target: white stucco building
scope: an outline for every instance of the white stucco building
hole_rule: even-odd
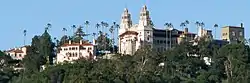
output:
[[[27,50],[29,46],[25,46],[21,47],[15,48],[5,51],[6,54],[12,57],[12,59],[17,60],[22,60],[25,56],[26,54],[27,56]]]
[[[119,35],[118,43],[119,49],[118,48],[119,53],[123,54],[127,54],[131,55],[135,53],[137,50],[143,46],[148,46],[159,52],[162,52],[178,43],[178,39],[180,36],[180,35],[184,34],[185,37],[190,37],[188,38],[192,40],[195,36],[197,34],[192,33],[189,33],[187,28],[185,31],[180,31],[176,29],[157,29],[152,25],[152,21],[150,17],[149,11],[148,11],[146,6],[144,5],[140,11],[139,22],[138,24],[133,24],[131,19],[131,15],[128,10],[129,9],[125,8],[123,13],[121,19],[120,27],[118,35]]]
[[[76,43],[69,41],[69,42],[64,44],[60,47],[57,49],[59,50],[57,54],[56,62],[59,63],[61,63],[65,61],[70,61],[68,62],[75,60],[77,60],[81,58],[91,59],[95,59],[96,51],[95,45],[93,44],[88,43],[86,42],[80,41],[80,43]]]

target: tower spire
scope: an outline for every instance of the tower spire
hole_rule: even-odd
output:
[[[148,6],[144,5],[141,10],[140,15],[139,25],[142,26],[146,26],[150,25],[151,20],[149,14],[149,10],[148,12],[147,7]]]
[[[132,26],[131,14],[129,12],[127,8],[124,8],[123,14],[122,14],[120,27],[119,34],[121,34],[126,31],[126,30]]]

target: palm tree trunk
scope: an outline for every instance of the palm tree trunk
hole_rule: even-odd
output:
[[[170,46],[169,46],[171,50],[172,46],[172,31],[170,29]]]
[[[112,32],[112,40],[113,50],[113,54],[115,52],[115,48],[114,41],[114,32]]]
[[[24,47],[26,43],[26,35],[24,35]]]
[[[74,36],[75,29],[73,27],[73,34]]]
[[[215,34],[213,35],[215,35],[214,39],[216,39],[216,26],[215,29]]]
[[[168,33],[167,32],[168,30],[166,28],[166,51],[168,48]]]

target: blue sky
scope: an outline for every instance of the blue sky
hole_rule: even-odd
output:
[[[68,28],[68,34],[72,35],[70,34],[73,32],[69,30],[69,26],[74,24],[78,25],[82,25],[86,20],[90,20],[91,28],[89,32],[95,31],[94,25],[99,22],[104,21],[111,23],[114,21],[120,23],[121,14],[126,6],[132,15],[133,23],[138,23],[139,13],[141,7],[145,4],[147,4],[149,10],[151,15],[150,15],[154,23],[157,28],[163,28],[163,24],[166,22],[170,22],[174,24],[175,28],[182,29],[178,26],[185,20],[189,20],[191,23],[189,26],[191,32],[196,32],[194,22],[197,21],[204,22],[207,29],[213,29],[212,27],[216,22],[220,27],[228,25],[239,26],[242,21],[245,27],[245,32],[250,30],[250,17],[249,19],[250,11],[250,0],[0,0],[0,19],[1,29],[0,36],[1,40],[0,44],[0,50],[21,46],[23,45],[23,35],[22,33],[24,29],[27,29],[27,43],[30,43],[33,36],[42,34],[44,32],[44,28],[47,23],[51,23],[52,27],[50,30],[52,37],[60,37],[63,35],[62,28]],[[220,35],[220,29],[217,29],[217,39]],[[245,33],[247,39],[250,37],[250,33]]]

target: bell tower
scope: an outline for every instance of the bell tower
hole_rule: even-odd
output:
[[[120,27],[119,31],[119,35],[123,33],[129,29],[132,25],[131,14],[129,13],[127,8],[125,8],[123,14],[122,15]]]
[[[141,9],[139,21],[139,26],[149,26],[151,21],[150,15],[149,14],[149,10],[148,12],[147,7],[145,4],[142,9]]]

